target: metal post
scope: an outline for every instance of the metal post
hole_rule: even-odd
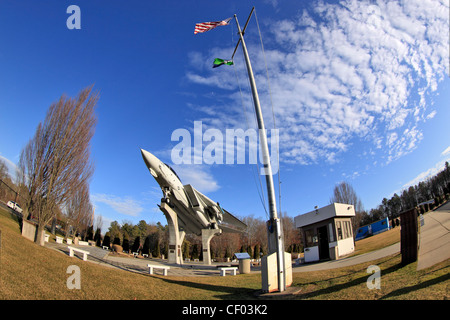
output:
[[[277,214],[273,180],[269,151],[266,134],[264,123],[261,110],[259,98],[251,65],[244,39],[236,14],[234,16],[236,21],[245,59],[253,97],[259,132],[264,168],[268,193],[268,200],[269,204],[270,218],[273,224],[276,242],[277,263],[278,271],[278,288],[280,292],[285,291],[286,287],[284,272],[285,268],[284,261],[284,251],[283,240],[281,236],[281,227]],[[253,13],[253,8],[250,15]],[[249,17],[246,24],[248,24]]]

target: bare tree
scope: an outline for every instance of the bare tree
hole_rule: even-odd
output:
[[[360,199],[353,188],[350,184],[344,181],[338,184],[334,188],[333,195],[330,199],[330,203],[337,203],[350,204],[354,206],[355,210],[355,218],[352,218],[352,226],[355,235],[355,230],[360,226],[361,220],[363,216],[364,208],[362,203]]]
[[[55,215],[55,207],[62,205],[83,185],[88,182],[93,173],[93,166],[90,160],[90,141],[93,136],[96,123],[95,106],[98,100],[98,93],[91,94],[92,85],[80,92],[76,98],[68,98],[64,95],[49,107],[44,123],[39,123],[35,134],[22,151],[20,158],[19,167],[22,174],[21,181],[27,188],[27,202],[25,208],[26,214],[31,213],[38,221],[38,234],[43,235],[43,230]],[[42,245],[44,244],[43,237],[39,236],[36,241]]]
[[[291,246],[295,244],[300,244],[301,240],[301,235],[299,229],[296,228],[295,225],[294,219],[288,216],[286,212],[282,215],[282,222],[284,238],[284,242],[285,250],[286,250]]]
[[[96,229],[100,229],[100,231],[103,227],[103,219],[102,215],[96,215],[95,217],[94,228]]]
[[[333,192],[333,196],[330,200],[330,203],[341,203],[354,205],[356,212],[363,212],[364,208],[361,201],[357,195],[351,184],[344,181],[340,183],[335,186]]]
[[[8,169],[4,160],[2,159],[0,159],[0,179],[3,180],[7,177],[9,176],[8,171]]]
[[[11,187],[7,184],[6,180],[10,180],[8,172],[8,169],[4,160],[0,159],[0,199],[6,201],[11,200],[7,198],[11,191]]]
[[[71,225],[73,234],[75,235],[82,230],[86,229],[93,223],[92,219],[92,215],[93,207],[90,201],[89,190],[87,183],[83,183],[79,188],[69,199],[66,203],[65,208],[65,212],[67,220],[66,236],[69,229]]]

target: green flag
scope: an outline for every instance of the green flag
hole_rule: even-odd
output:
[[[225,64],[228,65],[232,65],[234,64],[232,60],[225,60],[217,58],[214,60],[213,67],[214,68],[215,68]]]

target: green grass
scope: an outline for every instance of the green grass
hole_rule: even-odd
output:
[[[37,245],[21,236],[18,221],[5,210],[0,209],[1,246],[0,251],[0,299],[26,299],[37,300],[70,299],[147,300],[196,300],[235,299],[239,300],[256,299],[255,293],[261,289],[261,274],[250,274],[222,277],[206,277],[152,276],[124,271],[72,258],[51,249]],[[400,268],[400,254],[368,263],[345,268],[322,271],[293,273],[293,285],[299,289],[300,293],[288,299],[449,299],[450,274],[450,260],[418,272],[415,263]],[[369,290],[365,284],[369,275],[365,271],[370,264],[377,264],[381,269],[381,290]],[[68,289],[66,283],[69,276],[66,272],[68,267],[73,264],[78,265],[81,271],[81,289]]]
[[[382,233],[372,236],[363,239],[355,242],[355,252],[349,256],[357,255],[362,254],[380,249],[391,245],[396,243],[400,241],[400,233],[401,227],[397,227],[392,229],[391,229]]]
[[[294,277],[294,285],[303,288],[294,299],[312,299],[367,300],[380,299],[384,300],[399,299],[420,299],[445,300],[450,299],[450,261],[448,260],[425,270],[416,271],[417,263],[412,263],[401,268],[401,254],[395,255],[370,262],[340,269],[309,272],[303,276],[299,274]],[[381,288],[370,290],[367,286],[368,277],[372,274],[367,274],[367,268],[371,265],[377,265],[381,270]]]

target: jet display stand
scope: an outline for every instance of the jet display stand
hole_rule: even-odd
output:
[[[185,231],[179,231],[178,223],[177,214],[168,204],[162,201],[160,207],[161,211],[163,212],[166,217],[168,223],[169,231],[169,239],[168,262],[173,263],[181,265],[183,264],[182,251],[182,245],[185,235]]]
[[[212,261],[211,262],[210,246],[210,242],[213,237],[217,234],[219,235],[223,232],[222,231],[221,229],[202,229],[202,239],[203,261],[205,265],[211,265]]]
[[[182,244],[185,237],[185,231],[179,231],[177,213],[165,202],[161,201],[160,209],[166,217],[168,223],[169,231],[169,239],[168,262],[183,265],[182,248]],[[210,242],[213,237],[222,233],[222,229],[202,229],[202,239],[203,257],[203,261],[205,265],[212,265],[210,250]]]

